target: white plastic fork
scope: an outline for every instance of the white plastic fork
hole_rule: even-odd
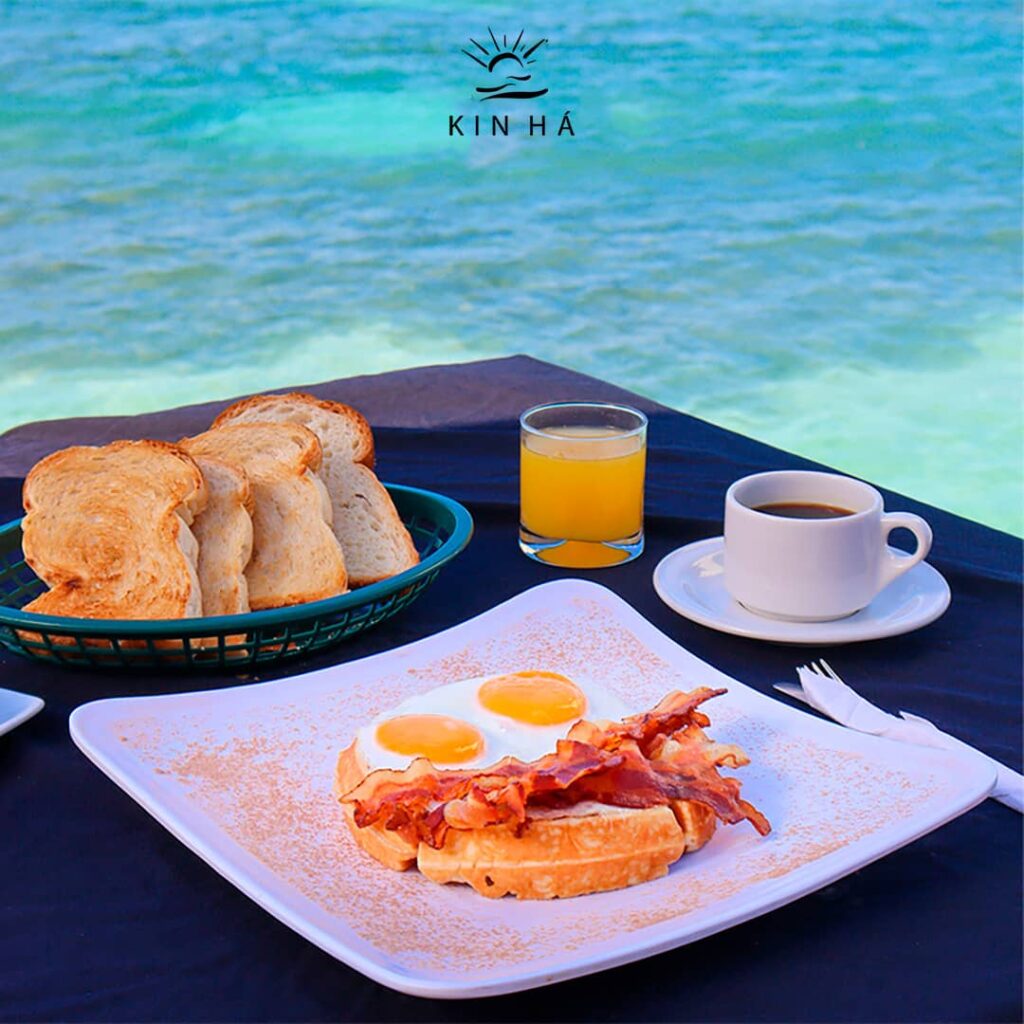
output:
[[[859,731],[917,745],[957,751],[984,760],[998,772],[992,798],[1024,814],[1024,776],[1016,772],[968,744],[940,730],[928,720],[904,711],[898,717],[883,711],[852,690],[823,659],[796,669],[800,683],[775,683],[776,689],[807,704],[841,724]]]

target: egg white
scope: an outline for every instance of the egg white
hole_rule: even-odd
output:
[[[468,722],[479,730],[484,740],[483,750],[477,758],[455,764],[435,763],[440,768],[478,769],[492,765],[506,756],[512,756],[524,761],[531,761],[554,751],[558,739],[564,738],[574,724],[582,718],[589,720],[619,720],[632,712],[617,696],[592,681],[576,677],[571,679],[586,697],[586,705],[581,716],[559,724],[543,726],[525,723],[494,713],[480,703],[477,693],[481,685],[494,675],[476,677],[441,686],[409,698],[375,718],[357,732],[357,748],[371,771],[379,768],[404,769],[414,760],[413,756],[398,754],[381,746],[376,739],[376,729],[384,722],[402,715],[421,714],[445,715]]]

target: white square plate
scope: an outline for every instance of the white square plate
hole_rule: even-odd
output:
[[[578,976],[658,953],[735,925],[816,890],[936,828],[985,799],[995,780],[988,770],[945,751],[911,747],[849,731],[783,705],[724,675],[668,639],[612,592],[586,581],[559,581],[536,587],[466,623],[406,647],[310,674],[261,684],[187,694],[105,700],[82,706],[70,718],[71,735],[85,753],[180,840],[270,913],[343,962],[393,989],[422,996],[455,998],[507,993]],[[600,679],[631,706],[646,710],[672,689],[726,686],[728,693],[706,704],[713,739],[742,744],[753,762],[740,772],[744,795],[769,817],[774,832],[763,839],[747,824],[721,827],[706,848],[682,858],[665,878],[623,890],[558,901],[486,900],[464,886],[438,886],[413,871],[402,874],[385,870],[354,845],[331,793],[335,759],[360,724],[408,696],[457,679],[531,667]]]

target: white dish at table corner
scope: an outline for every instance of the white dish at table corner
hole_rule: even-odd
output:
[[[679,646],[608,589],[582,580],[559,580],[535,587],[465,623],[402,648],[301,676],[207,692],[101,700],[77,708],[70,718],[71,735],[83,752],[189,848],[274,916],[330,954],[383,985],[420,997],[467,998],[519,991],[602,970],[675,948],[755,917],[831,883],[940,826],[984,800],[994,784],[994,772],[947,750],[909,747],[839,727],[778,702],[721,673]],[[465,886],[433,884],[413,870],[400,874],[383,868],[355,846],[331,792],[335,759],[360,725],[398,701],[446,681],[534,666],[600,680],[630,706],[645,710],[673,688],[729,687],[706,706],[715,740],[742,743],[752,760],[742,772],[743,794],[769,817],[774,831],[762,839],[747,824],[720,828],[705,849],[683,856],[666,877],[622,890],[554,901],[486,900]]]
[[[0,687],[0,735],[7,733],[37,714],[44,706],[44,701],[39,697]]]
[[[900,635],[925,626],[939,618],[948,608],[951,598],[949,585],[941,574],[925,561],[917,564],[882,590],[866,608],[845,618],[822,622],[799,622],[775,619],[752,612],[731,597],[724,585],[724,538],[719,536],[691,543],[675,550],[662,559],[654,570],[653,585],[661,600],[679,614],[704,626],[734,635],[785,644],[806,645],[837,645]]]

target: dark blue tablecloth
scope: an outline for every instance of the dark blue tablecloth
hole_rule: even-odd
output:
[[[701,942],[622,968],[533,992],[464,1003],[429,1001],[392,993],[339,964],[274,920],[188,851],[80,755],[68,737],[67,715],[79,703],[101,697],[233,685],[231,676],[136,678],[52,670],[0,656],[0,685],[42,695],[48,704],[39,716],[0,740],[0,886],[0,1016],[5,1020],[512,1020],[1019,1021],[1022,1016],[1021,817],[990,801],[930,835],[812,896]],[[808,658],[826,654],[848,680],[883,707],[912,709],[1020,770],[1021,759],[1021,546],[1019,540],[890,493],[886,505],[928,517],[937,536],[931,561],[952,584],[953,605],[940,621],[908,636],[835,649],[791,649],[721,635],[676,617],[655,597],[650,577],[657,560],[678,545],[720,532],[722,495],[728,482],[750,471],[808,465],[802,460],[634,397],[651,414],[646,554],[630,566],[581,575],[599,579],[696,655],[764,692]],[[344,381],[312,389],[366,407],[375,425],[382,477],[444,491],[469,505],[478,529],[468,550],[411,609],[365,637],[279,674],[300,672],[394,647],[462,621],[534,584],[568,574],[527,561],[517,550],[517,432],[513,412],[535,401],[578,396],[623,398],[619,389],[532,360],[518,359]],[[0,438],[0,466],[21,467],[46,448],[120,435],[176,437],[209,421],[207,408],[132,420],[39,424]],[[0,479],[0,514],[18,514],[18,478]]]

